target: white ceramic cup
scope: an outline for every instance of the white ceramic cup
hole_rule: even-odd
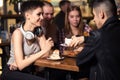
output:
[[[67,44],[69,46],[72,40],[71,38],[65,38],[65,44]]]

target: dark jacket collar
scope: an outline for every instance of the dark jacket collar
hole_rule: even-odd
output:
[[[104,23],[102,28],[100,29],[105,29],[109,28],[109,25],[114,24],[114,23],[119,21],[117,16],[113,16],[109,18],[108,18],[105,23]]]

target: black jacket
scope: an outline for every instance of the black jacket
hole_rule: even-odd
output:
[[[61,11],[55,16],[54,21],[58,28],[59,30],[60,28],[60,30],[64,28],[65,24],[65,13],[62,11]]]
[[[86,64],[86,63],[90,63],[90,80],[120,80],[120,22],[117,17],[112,17],[108,19],[105,23],[101,29],[94,31],[93,30],[90,34],[90,36],[85,38],[85,45],[86,43],[85,47],[80,54],[77,55],[77,65],[80,67]]]

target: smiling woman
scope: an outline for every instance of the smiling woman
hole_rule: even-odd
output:
[[[41,28],[41,22],[43,19],[42,13],[43,13],[42,9],[43,5],[43,2],[39,1],[25,1],[27,2],[23,2],[21,7],[22,13],[25,19],[24,23],[20,25],[20,28],[15,29],[15,30],[12,35],[11,40],[11,44],[10,55],[13,55],[11,56],[10,56],[8,61],[4,69],[3,70],[1,77],[2,77],[2,80],[40,80],[44,80],[43,78],[30,74],[32,73],[34,69],[34,65],[31,64],[39,58],[47,57],[48,56],[47,52],[49,52],[53,46],[53,42],[51,38],[46,39],[43,33],[41,36],[35,34],[34,31],[37,27]],[[28,38],[26,37],[27,35],[25,34],[28,34],[33,37],[32,38]],[[18,78],[18,76],[21,76],[23,77],[19,77],[19,79]],[[32,36],[33,35],[35,36]]]

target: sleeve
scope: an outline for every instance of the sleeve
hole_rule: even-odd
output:
[[[90,35],[91,36],[85,37],[85,46],[83,50],[78,54],[76,60],[77,58],[76,62],[77,60],[76,64],[77,62],[77,66],[80,66],[88,62],[93,59],[97,49],[99,47],[100,41],[100,32],[98,31],[92,31],[91,30]]]

